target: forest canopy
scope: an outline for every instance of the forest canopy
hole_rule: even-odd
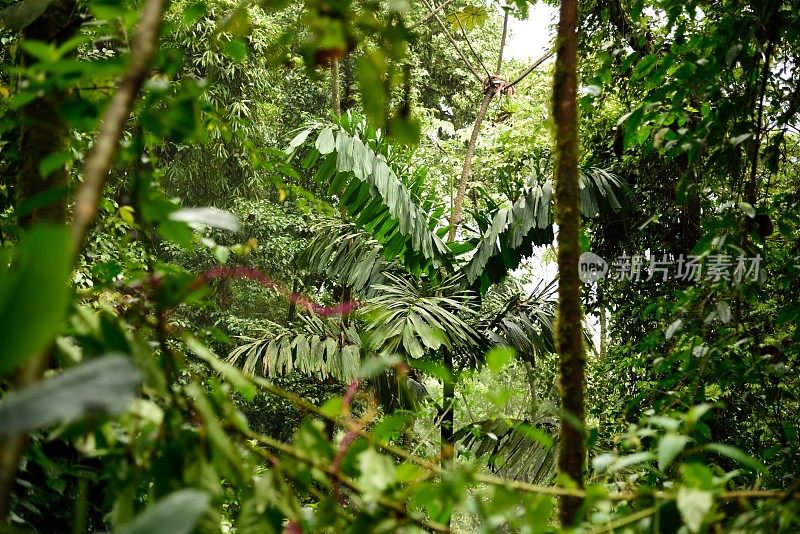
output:
[[[421,532],[800,532],[800,78],[800,2],[796,0],[387,0],[0,0],[0,532],[226,533]]]

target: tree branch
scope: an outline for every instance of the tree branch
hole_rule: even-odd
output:
[[[542,56],[538,59],[529,67],[524,71],[515,79],[506,86],[507,89],[514,86],[520,82],[543,63],[554,55],[554,50],[549,50]]]
[[[477,60],[480,65],[483,69],[487,77],[489,77],[490,73],[480,57],[476,52],[472,46],[463,26],[456,16],[456,21],[458,24],[461,31],[463,37],[465,41],[473,55]]]
[[[483,79],[480,75],[477,70],[469,61],[449,31],[444,23],[438,15],[439,14],[434,13],[434,17],[442,29],[445,35],[457,53],[461,58],[465,65],[479,83],[483,84]],[[428,6],[426,0],[422,1]]]
[[[432,9],[421,19],[409,27],[408,30],[412,31],[432,18],[438,13],[452,3],[455,0],[447,0],[440,5]]]
[[[147,0],[143,7],[136,34],[133,39],[128,66],[114,96],[103,114],[95,142],[86,159],[83,170],[84,180],[77,193],[72,224],[72,248],[73,258],[78,256],[91,226],[95,219],[102,190],[116,154],[125,123],[130,115],[155,53],[163,14],[168,0]]]

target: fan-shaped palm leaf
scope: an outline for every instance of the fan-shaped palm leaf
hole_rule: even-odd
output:
[[[468,323],[467,319],[476,313],[470,305],[471,294],[458,289],[457,285],[451,281],[437,286],[427,287],[420,281],[412,282],[399,276],[386,273],[389,284],[376,286],[377,294],[368,301],[364,311],[368,318],[367,331],[370,335],[370,344],[379,353],[390,354],[399,353],[418,359],[429,351],[435,351],[443,347],[453,350],[460,348],[473,347],[479,344],[479,335]]]

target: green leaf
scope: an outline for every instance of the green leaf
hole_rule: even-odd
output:
[[[380,454],[372,448],[368,448],[358,455],[358,463],[360,472],[359,485],[362,490],[362,496],[366,502],[374,502],[381,494],[385,489],[395,482],[396,467],[390,458]]]
[[[752,133],[745,133],[737,136],[731,139],[731,143],[735,146],[737,146],[748,139],[752,136]]]
[[[187,335],[185,339],[186,346],[195,354],[206,362],[217,372],[232,384],[242,396],[246,400],[249,402],[253,400],[256,394],[256,389],[252,381],[243,375],[238,369],[223,361],[202,343],[192,336]]]
[[[190,25],[194,23],[206,14],[208,9],[207,5],[203,2],[197,2],[192,4],[185,9],[183,15],[183,21],[186,26]]]
[[[43,14],[47,7],[51,4],[52,0],[21,0],[0,11],[0,22],[5,29],[12,33],[16,33],[28,26]]]
[[[467,30],[483,25],[488,18],[488,14],[486,8],[482,6],[468,6],[461,10],[449,13],[446,18],[450,23],[453,29],[458,30],[462,27]]]
[[[496,373],[512,360],[516,354],[516,351],[512,348],[508,347],[498,346],[499,347],[494,347],[486,354],[486,361],[487,365],[492,372]]]
[[[7,263],[0,264],[0,339],[2,343],[2,356],[0,360],[0,375],[9,372],[28,358],[45,349],[55,337],[67,312],[70,290],[68,284],[70,265],[69,236],[65,228],[38,227],[24,236],[17,248],[16,268],[9,269]]]
[[[113,355],[89,361],[21,390],[9,393],[0,405],[0,435],[9,435],[45,427],[55,423],[65,423],[74,421],[90,415],[116,415],[125,410],[133,399],[142,378],[141,374],[128,358],[120,355]]]
[[[677,505],[684,522],[691,532],[699,532],[706,516],[710,511],[713,505],[713,498],[711,492],[683,487],[678,489],[677,498]]]
[[[182,208],[169,214],[169,218],[174,221],[184,222],[196,229],[202,229],[207,226],[230,231],[238,231],[239,227],[239,222],[237,217],[230,212],[211,207],[203,207],[199,208]]]
[[[23,49],[30,55],[43,62],[49,62],[56,61],[59,57],[54,45],[40,41],[32,40],[25,40],[22,45]]]
[[[241,41],[237,39],[234,39],[229,41],[222,41],[221,48],[223,53],[236,62],[242,62],[247,58],[248,52],[247,46]]]
[[[338,417],[342,415],[343,407],[343,398],[340,396],[334,396],[325,401],[320,410],[323,414],[329,417]]]
[[[327,127],[322,130],[315,143],[315,147],[322,155],[326,155],[332,152],[336,148],[335,140],[332,128]]]
[[[658,451],[658,461],[659,469],[664,470],[685,447],[689,440],[690,439],[686,436],[671,433],[663,436],[659,442]]]
[[[705,449],[710,450],[727,457],[757,471],[762,472],[766,469],[762,463],[739,449],[731,446],[719,443],[711,443],[704,446]]]
[[[115,534],[189,534],[193,532],[199,519],[210,503],[210,495],[205,492],[193,489],[187,489],[175,492],[165,497],[139,515],[129,524],[117,530]]]

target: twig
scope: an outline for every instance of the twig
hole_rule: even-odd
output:
[[[481,58],[476,52],[472,46],[463,26],[458,18],[456,16],[456,21],[461,31],[462,35],[470,50],[480,65],[483,69],[487,77],[491,76],[487,68],[483,62]],[[505,32],[505,26],[504,29]]]
[[[590,531],[592,533],[609,532],[613,532],[620,527],[632,523],[656,513],[656,507],[651,507],[631,514],[614,521],[610,522],[600,527]]]
[[[538,59],[529,67],[524,71],[513,81],[506,86],[506,88],[513,87],[525,78],[545,61],[554,55],[554,51],[549,49],[543,56]]]
[[[449,31],[446,26],[436,12],[434,16],[443,31],[457,53],[461,58],[465,65],[479,83],[479,84],[483,84],[483,79],[480,75],[477,70],[469,61]],[[422,1],[428,6],[427,2],[424,0]]]
[[[330,478],[358,493],[363,493],[357,482],[333,468],[305,454],[288,444],[270,437],[249,431],[242,431],[243,435],[264,445],[288,455],[323,472]],[[376,503],[395,512],[421,527],[436,532],[450,532],[449,528],[441,523],[429,521],[409,512],[402,503],[385,497],[380,496],[376,499]],[[272,456],[248,441],[248,446],[252,451],[261,456],[267,458]]]
[[[336,423],[347,430],[353,430],[370,444],[394,456],[412,463],[437,475],[441,475],[443,471],[438,464],[412,454],[403,449],[381,441],[351,422],[339,419],[323,412],[319,407],[292,393],[274,385],[262,378],[253,376],[251,380],[268,392],[279,396],[296,406],[316,416]],[[573,488],[539,485],[482,474],[475,474],[473,478],[476,482],[503,487],[528,493],[564,496],[585,497],[585,491]],[[718,493],[717,498],[724,500],[736,500],[741,498],[762,499],[779,499],[791,497],[800,501],[800,493],[791,490],[735,490]],[[674,497],[667,491],[645,491],[643,492],[624,492],[608,495],[610,501],[628,501],[643,498],[669,499]]]
[[[125,123],[130,115],[135,100],[139,93],[155,53],[163,14],[168,0],[147,0],[143,8],[138,27],[131,46],[129,64],[116,92],[104,113],[93,146],[86,159],[83,170],[84,180],[77,192],[72,225],[72,257],[78,257],[90,227],[95,219],[102,190],[116,154]]]
[[[429,11],[429,13],[423,17],[423,18],[409,26],[408,30],[412,31],[429,20],[455,0],[447,0],[441,4],[433,9]]]

